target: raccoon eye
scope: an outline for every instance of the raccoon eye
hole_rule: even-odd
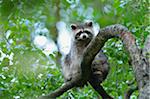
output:
[[[72,24],[71,27],[72,30],[76,30],[77,28],[78,27],[74,24]]]
[[[87,22],[87,24],[86,22],[87,26],[92,27],[93,26],[93,22]]]

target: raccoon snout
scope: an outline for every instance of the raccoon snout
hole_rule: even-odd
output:
[[[82,39],[86,39],[89,38],[88,34],[84,33],[80,35],[81,40]]]

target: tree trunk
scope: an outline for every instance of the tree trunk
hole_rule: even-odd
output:
[[[145,45],[142,51],[143,53],[143,57],[144,61],[148,62],[147,63],[146,67],[142,67],[145,68],[145,73],[146,71],[145,75],[146,74],[145,76],[149,77],[145,79],[145,83],[143,87],[144,88],[139,89],[139,94],[140,92],[139,97],[139,99],[150,99],[150,35],[149,35],[146,40]]]

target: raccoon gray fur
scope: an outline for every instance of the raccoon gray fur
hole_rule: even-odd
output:
[[[72,24],[70,27],[71,27],[72,39],[71,49],[69,53],[64,58],[62,62],[62,71],[64,76],[65,82],[69,81],[75,77],[76,76],[81,76],[81,66],[80,66],[83,56],[83,54],[86,49],[88,45],[95,36],[95,34],[93,28],[93,23],[92,21],[88,21],[88,22]],[[92,71],[89,81],[90,82],[94,83],[98,83],[100,84],[106,77],[109,71],[109,66],[107,62],[107,58],[103,53],[101,50],[96,56],[92,63],[91,68],[92,68],[91,72]]]

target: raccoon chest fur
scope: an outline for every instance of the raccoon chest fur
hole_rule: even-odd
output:
[[[65,81],[69,81],[70,80],[76,76],[81,76],[81,68],[80,64],[83,57],[83,53],[84,49],[83,51],[84,48],[78,48],[74,46],[75,47],[71,47],[73,48],[67,56],[65,57],[65,61],[64,61],[62,69],[63,69],[63,73],[65,80]]]

